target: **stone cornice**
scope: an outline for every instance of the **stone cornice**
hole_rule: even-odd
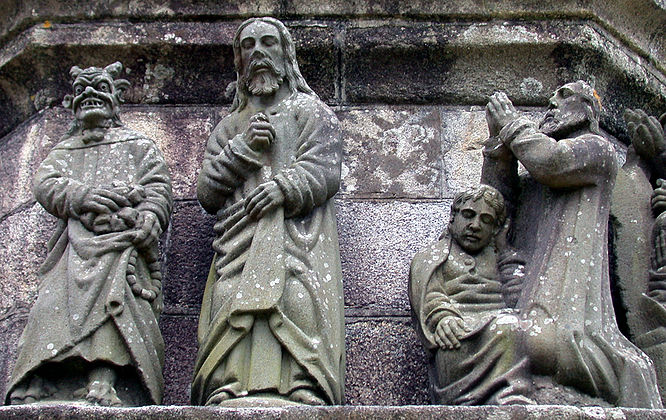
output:
[[[586,79],[595,85],[604,102],[603,126],[613,134],[622,138],[624,129],[621,114],[625,107],[642,107],[653,114],[666,110],[666,75],[647,59],[634,51],[601,26],[589,20],[557,20],[462,22],[426,22],[395,18],[355,20],[311,19],[286,21],[293,33],[303,74],[315,91],[330,105],[349,105],[369,103],[406,104],[482,105],[495,90],[505,90],[518,105],[543,106],[555,87],[575,79]],[[69,89],[68,71],[71,66],[106,65],[118,59],[125,64],[132,87],[126,94],[127,102],[137,104],[229,104],[225,88],[235,78],[231,40],[239,21],[194,22],[131,22],[116,20],[95,22],[38,24],[27,29],[0,48],[0,137],[40,110],[58,104]]]
[[[31,26],[45,21],[67,23],[115,19],[141,21],[209,21],[246,18],[250,16],[269,15],[284,19],[327,18],[365,19],[399,17],[420,20],[463,21],[559,19],[584,19],[595,21],[639,54],[647,58],[654,64],[662,66],[666,63],[666,3],[662,0],[563,0],[552,2],[539,2],[523,0],[501,0],[493,1],[465,0],[453,2],[443,2],[431,0],[419,0],[407,2],[384,0],[369,2],[349,2],[338,0],[311,0],[257,1],[251,2],[235,0],[221,2],[213,0],[190,2],[179,2],[164,0],[140,2],[125,0],[111,2],[101,1],[77,2],[56,2],[45,0],[4,0],[0,6],[0,42],[6,42]]]

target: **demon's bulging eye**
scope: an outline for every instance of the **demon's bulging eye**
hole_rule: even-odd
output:
[[[74,91],[76,95],[80,95],[84,90],[83,86],[81,85],[77,85],[74,87]]]
[[[108,83],[106,82],[100,82],[97,86],[97,90],[107,93],[110,92],[110,87]]]

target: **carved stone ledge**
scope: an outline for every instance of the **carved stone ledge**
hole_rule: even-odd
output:
[[[0,417],[9,420],[47,418],[57,420],[65,420],[116,419],[120,420],[149,419],[275,419],[285,420],[300,419],[334,419],[357,420],[386,419],[421,420],[450,419],[480,420],[489,418],[502,419],[506,418],[523,419],[529,418],[538,419],[555,418],[565,420],[595,420],[600,418],[634,420],[662,420],[666,414],[666,410],[652,410],[621,408],[608,409],[597,407],[547,406],[484,406],[474,407],[428,406],[381,407],[375,406],[296,407],[274,408],[219,408],[180,406],[157,406],[125,409],[63,405],[55,405],[41,406],[22,406],[0,407]]]
[[[488,21],[494,19],[537,20],[558,19],[589,19],[608,29],[629,46],[658,65],[666,64],[666,39],[663,35],[666,22],[666,9],[663,3],[657,0],[594,0],[590,1],[564,0],[553,2],[538,2],[522,0],[500,0],[484,3],[482,8],[476,0],[467,0],[452,2],[438,2],[430,0],[421,0],[406,2],[396,2],[392,0],[380,0],[372,2],[350,2],[342,0],[286,0],[280,1],[260,0],[251,2],[236,0],[221,2],[214,0],[191,2],[178,2],[159,0],[140,2],[125,0],[110,2],[105,1],[75,2],[55,2],[40,0],[5,0],[0,7],[0,39],[9,38],[38,22],[79,22],[106,19],[125,19],[132,18],[143,21],[161,20],[165,21],[188,20],[243,19],[250,16],[271,15],[280,18],[305,18],[340,17],[349,19],[368,18],[389,19],[395,16],[402,16],[414,19],[436,19],[441,21],[468,20]]]
[[[666,76],[647,60],[633,52],[610,32],[591,21],[565,21],[433,23],[399,21],[295,20],[287,23],[293,32],[302,72],[323,100],[330,105],[369,103],[408,103],[466,105],[482,105],[494,90],[504,90],[519,105],[545,105],[551,92],[563,82],[595,75],[597,89],[605,102],[602,123],[609,131],[622,135],[621,109],[647,105],[647,112],[656,113],[666,107]],[[124,75],[133,85],[124,97],[131,104],[227,104],[226,87],[234,79],[231,41],[237,22],[88,22],[71,24],[42,24],[29,28],[0,48],[0,137],[39,110],[56,105],[69,88],[65,69],[74,64],[90,65],[120,59],[129,71]]]

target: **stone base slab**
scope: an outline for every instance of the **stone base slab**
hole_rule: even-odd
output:
[[[405,406],[401,407],[357,406],[260,408],[222,408],[179,406],[158,406],[134,408],[110,408],[74,405],[30,405],[20,406],[0,407],[0,419],[52,419],[56,420],[97,419],[116,419],[120,420],[141,419],[158,419],[162,420],[181,419],[276,419],[284,420],[295,419],[337,419],[354,420],[377,419],[426,420],[433,419],[462,419],[469,420],[494,419],[498,420],[511,419],[587,419],[591,420],[610,419],[637,420],[662,419],[666,418],[666,410],[649,410],[645,409],[557,406],[482,406],[476,407],[442,406]]]

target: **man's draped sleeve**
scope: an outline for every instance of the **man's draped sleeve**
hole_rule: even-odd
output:
[[[410,277],[408,292],[412,310],[412,316],[418,332],[430,350],[438,348],[434,338],[434,332],[440,320],[446,316],[457,316],[463,318],[460,312],[455,306],[455,302],[443,291],[443,282],[438,284],[436,270],[448,259],[451,241],[449,236],[445,235],[441,240],[424,251],[417,253],[412,261],[410,269]]]
[[[68,151],[64,149],[54,148],[49,154],[39,167],[34,178],[33,185],[33,192],[38,202],[51,214],[61,219],[67,219],[71,217],[79,218],[78,212],[82,204],[83,199],[91,187],[71,177],[71,172],[68,168],[71,164],[69,161]]]
[[[300,119],[305,119],[299,142],[295,162],[277,173],[274,178],[285,196],[284,208],[286,218],[310,213],[315,207],[323,204],[337,192],[340,184],[341,164],[341,152],[339,123],[332,111],[317,101],[315,111],[309,110]]]
[[[422,311],[424,318],[423,323],[427,330],[423,333],[433,348],[438,346],[434,340],[434,335],[439,322],[446,317],[453,316],[462,319],[462,313],[456,307],[456,302],[444,291],[444,279],[439,278],[436,271],[428,283]]]
[[[200,174],[198,178],[197,191],[198,198],[202,205],[209,213],[213,213],[222,208],[227,196],[232,195],[236,188],[240,186],[248,176],[262,166],[262,160],[260,154],[252,150],[243,139],[243,134],[233,135],[231,131],[232,117],[227,117],[215,128],[208,141]]]
[[[167,227],[173,205],[171,181],[167,166],[164,159],[154,143],[151,140],[145,139],[141,141],[141,152],[139,159],[138,171],[135,178],[138,185],[143,186],[146,193],[146,198],[136,207],[140,211],[151,211],[157,216],[163,231]]]
[[[519,118],[504,127],[500,133],[500,140],[509,147],[516,157],[539,183],[552,188],[582,187],[590,185],[596,185],[617,171],[617,164],[614,151],[610,143],[598,135],[586,134],[573,138],[567,138],[558,141],[538,131],[536,124],[525,118]]]

